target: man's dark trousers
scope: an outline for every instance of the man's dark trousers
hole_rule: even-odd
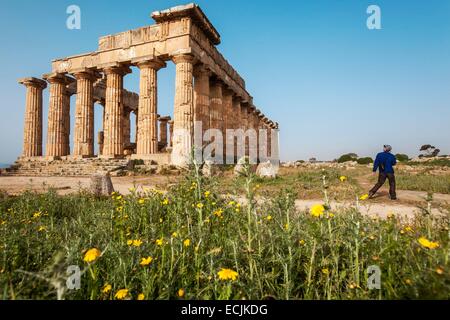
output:
[[[384,184],[386,180],[388,178],[390,189],[389,191],[391,199],[396,199],[396,189],[395,174],[393,173],[388,173],[380,172],[377,184],[374,186],[372,190],[370,190],[370,195],[374,195]]]

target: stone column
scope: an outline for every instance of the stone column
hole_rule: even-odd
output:
[[[168,122],[172,119],[168,116],[166,117],[161,117],[159,118],[160,130],[160,142],[163,147],[167,147],[168,145]]]
[[[104,138],[104,133],[103,131],[99,131],[98,134],[98,141],[99,151],[99,155],[102,155],[103,154]]]
[[[243,129],[244,133],[244,142],[243,140],[244,148],[244,155],[247,156],[248,156],[249,152],[249,147],[248,142],[246,137],[246,133],[248,129],[248,105],[245,103],[241,103],[241,128]]]
[[[131,124],[130,120],[131,110],[127,108],[124,107],[123,114],[123,131],[124,139],[123,137],[124,144],[124,148],[129,147],[131,143],[131,136],[130,138],[131,132]]]
[[[19,79],[19,83],[24,85],[26,88],[26,101],[24,123],[23,151],[22,156],[25,157],[38,157],[42,156],[42,92],[47,87],[47,83],[40,79],[30,77],[30,78]]]
[[[64,145],[65,153],[66,155],[70,155],[70,143],[71,123],[71,116],[70,111],[71,113],[70,104],[71,94],[69,90],[65,90],[64,95],[65,102],[64,103]]]
[[[123,101],[123,76],[131,71],[128,67],[121,67],[115,66],[113,67],[109,67],[104,70],[107,80],[105,108],[104,133],[104,139],[103,156],[108,158],[121,157],[124,155],[123,117],[124,108]]]
[[[193,69],[194,57],[190,55],[183,55],[173,56],[173,60],[176,65],[176,78],[175,93],[174,116],[173,148],[171,157],[172,164],[182,166],[186,166],[190,161],[193,138],[194,95],[193,74]]]
[[[224,137],[223,132],[224,128],[223,117],[223,84],[219,81],[214,81],[211,87],[210,98],[211,96],[210,104],[211,102],[210,109],[210,128],[220,131],[222,134],[222,144]],[[215,150],[215,155],[211,155],[218,159],[222,159],[223,164],[223,158],[224,154],[223,150]]]
[[[233,127],[236,133],[237,130],[242,129],[241,114],[241,99],[238,97],[234,97],[233,100],[233,106],[234,122]],[[242,147],[241,139],[237,136],[234,140],[234,144],[235,148],[234,155],[236,156],[236,160],[239,160],[239,151]]]
[[[194,107],[194,122],[202,124],[202,138],[205,132],[209,129],[210,123],[210,79],[211,73],[206,67],[202,65],[195,68],[194,73],[194,98],[195,102]]]
[[[174,121],[172,120],[168,122],[169,126],[169,147],[172,148],[173,146],[173,135]]]
[[[50,84],[50,92],[49,103],[48,120],[46,156],[50,158],[56,158],[68,155],[67,140],[67,118],[65,115],[68,109],[67,104],[71,100],[67,99],[66,86],[74,80],[62,74],[52,73],[43,76]]]
[[[73,74],[77,81],[77,94],[76,101],[75,122],[74,145],[73,155],[76,157],[94,157],[94,104],[93,93],[94,89],[93,85],[95,80],[97,77],[93,71],[89,70],[84,70]]]
[[[224,142],[223,153],[226,157],[225,161],[229,162],[233,159],[228,158],[228,154],[231,157],[234,151],[234,141],[227,141],[227,130],[233,129],[233,91],[226,89],[223,92],[223,106],[222,110],[223,120],[223,140]],[[228,151],[227,146],[229,149]]]
[[[155,59],[137,63],[140,70],[140,85],[138,130],[137,139],[137,155],[143,156],[157,153],[158,151],[157,111],[157,71],[163,67],[165,67],[165,63],[155,58]]]

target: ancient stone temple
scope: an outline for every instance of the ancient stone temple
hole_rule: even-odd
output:
[[[246,155],[255,154],[255,161],[261,161],[264,156],[278,159],[278,124],[270,120],[254,105],[252,96],[247,92],[244,81],[215,47],[221,42],[219,34],[200,8],[195,3],[152,13],[152,17],[156,24],[100,38],[97,51],[54,60],[51,66],[51,71],[40,79],[31,77],[18,81],[26,87],[26,103],[23,151],[19,161],[46,161],[84,159],[110,160],[119,159],[135,159],[150,160],[160,164],[186,165],[194,147],[195,134],[203,138],[209,129],[217,129],[222,133],[221,142],[223,149],[215,148],[214,154],[224,157],[233,148],[235,160],[238,148],[244,150]],[[175,98],[173,117],[158,114],[158,73],[168,62],[176,65]],[[123,79],[131,70],[132,66],[138,67],[140,74],[139,94],[124,90]],[[99,132],[94,132],[94,103],[101,104],[104,109],[102,122],[104,128]],[[49,89],[47,136],[43,137],[43,90]],[[229,129],[246,131],[252,129],[257,131],[255,135],[245,134],[242,140],[237,135],[230,137],[225,131]],[[133,144],[130,135],[130,113],[136,116],[136,135]],[[74,128],[70,127],[71,108],[75,115]],[[71,95],[76,95],[75,106],[70,105]],[[98,154],[94,152],[95,135],[97,136]],[[262,157],[262,145],[267,150]],[[257,134],[263,128],[265,135]],[[45,150],[42,144],[45,137]],[[73,140],[72,151],[70,136]],[[204,141],[199,147],[205,147]]]

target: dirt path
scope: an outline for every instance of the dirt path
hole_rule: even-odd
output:
[[[90,183],[90,177],[0,177],[0,190],[4,190],[10,194],[15,195],[21,193],[26,190],[30,190],[40,192],[44,192],[51,188],[56,190],[58,194],[64,195],[77,192],[83,189],[89,189]],[[114,186],[115,191],[125,194],[130,193],[129,189],[134,188],[138,189],[149,188],[165,189],[169,185],[175,183],[179,178],[175,176],[164,176],[154,175],[149,177],[112,177],[112,181]]]

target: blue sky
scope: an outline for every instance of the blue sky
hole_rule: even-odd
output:
[[[223,38],[219,49],[246,81],[248,91],[253,95],[255,104],[271,118],[279,122],[282,160],[308,159],[313,156],[325,160],[335,158],[344,153],[355,152],[362,156],[373,155],[385,143],[393,144],[394,151],[416,155],[421,144],[430,143],[440,147],[443,153],[450,154],[450,1],[444,0],[370,0],[281,0],[277,1],[253,0],[197,0]],[[25,90],[16,80],[21,77],[36,76],[49,72],[52,59],[96,50],[99,36],[101,36],[153,24],[150,12],[189,2],[160,0],[147,1],[75,0],[45,1],[1,0],[0,25],[2,33],[0,92],[0,163],[10,163],[21,153]],[[174,67],[170,62],[167,67],[159,72],[159,114],[173,114]],[[66,8],[73,3],[81,7],[82,30],[67,30],[66,25]],[[371,3],[381,7],[382,30],[368,30],[366,26],[367,15],[366,10]],[[126,88],[137,92],[139,73],[136,71],[125,79]],[[44,96],[44,129],[46,125],[48,102],[48,91]],[[100,107],[96,106],[96,130],[100,129]]]

